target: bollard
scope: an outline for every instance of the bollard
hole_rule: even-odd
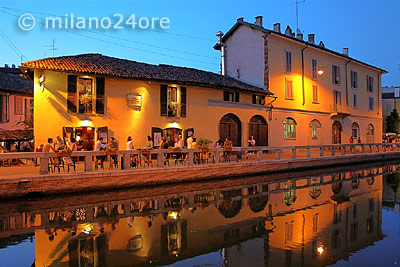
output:
[[[46,157],[40,157],[40,167],[39,174],[44,175],[48,174],[49,163],[49,159]]]
[[[85,157],[84,164],[84,171],[87,172],[91,172],[93,168],[92,163],[92,158],[93,156],[86,155]]]

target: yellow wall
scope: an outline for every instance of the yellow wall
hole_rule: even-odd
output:
[[[90,120],[92,127],[100,127],[107,126],[109,130],[109,136],[114,136],[120,144],[120,149],[125,149],[126,138],[131,135],[136,149],[146,145],[146,136],[151,134],[151,127],[169,128],[171,123],[176,122],[180,129],[194,128],[196,137],[210,138],[214,142],[219,139],[219,121],[226,113],[233,113],[239,117],[242,123],[242,145],[247,145],[250,118],[255,115],[260,115],[267,119],[267,114],[265,110],[260,110],[260,106],[252,105],[252,94],[240,93],[240,105],[247,105],[243,109],[236,104],[223,101],[223,90],[187,86],[187,118],[169,118],[160,116],[160,83],[105,77],[105,101],[106,109],[104,115],[90,114],[75,114],[67,112],[66,104],[67,94],[67,73],[37,70],[35,74],[35,137],[37,143],[46,143],[48,137],[62,136],[62,127],[80,127],[83,120]],[[128,107],[126,98],[126,94],[139,94],[143,96],[142,110],[138,111]],[[38,81],[40,75],[46,75],[45,89],[42,94]],[[216,106],[209,106],[209,99],[214,100]]]

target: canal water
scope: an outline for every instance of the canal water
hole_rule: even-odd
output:
[[[0,203],[0,266],[185,266],[324,266],[328,265],[347,266],[392,266],[400,263],[400,164],[391,163],[386,165],[373,165],[339,169],[233,179],[204,183],[189,183],[165,187],[130,189],[108,192],[93,192],[89,194],[61,196],[27,200],[15,200]]]

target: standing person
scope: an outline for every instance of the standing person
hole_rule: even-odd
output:
[[[197,147],[197,139],[195,138],[193,138],[192,147],[194,149],[198,148]]]
[[[96,143],[95,147],[95,151],[100,151],[106,149],[107,145],[103,143],[103,137],[100,137]],[[105,160],[105,156],[96,156],[97,161],[96,164],[100,165],[103,169],[103,164]]]
[[[256,143],[255,138],[254,140],[254,136],[250,136],[249,141],[248,139],[248,143],[249,147],[255,147]],[[248,158],[250,156],[254,156],[254,152],[253,150],[249,150],[246,156]]]
[[[357,142],[358,143],[360,144],[361,143],[361,139],[362,138],[358,137]]]
[[[352,144],[353,144],[353,140],[354,142],[352,135],[349,140],[349,143]]]
[[[147,139],[146,148],[148,149],[152,149],[153,147],[153,143],[152,139],[148,134]]]
[[[188,137],[187,140],[187,147],[188,149],[192,149],[193,139],[193,135],[192,135]]]
[[[182,149],[184,145],[183,140],[181,135],[178,135],[178,144],[181,149]]]
[[[134,145],[132,141],[132,137],[130,136],[128,136],[126,146],[126,150],[132,150],[134,149]]]

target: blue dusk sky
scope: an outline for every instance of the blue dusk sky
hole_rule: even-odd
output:
[[[226,33],[239,17],[244,17],[246,21],[253,23],[255,16],[262,15],[264,27],[271,29],[274,23],[281,22],[283,31],[289,24],[294,31],[296,27],[296,0],[195,0],[185,1],[181,0],[91,1],[32,1],[0,0],[0,64],[19,64],[23,61],[34,60],[46,57],[66,55],[88,53],[96,53],[143,62],[155,64],[167,64],[191,67],[215,72],[219,72],[220,61],[219,52],[212,49],[216,41],[216,32],[220,30]],[[400,54],[399,45],[400,41],[398,12],[400,8],[400,0],[306,0],[299,4],[299,28],[304,34],[315,33],[317,44],[322,40],[329,49],[341,52],[343,47],[348,47],[350,56],[390,72],[383,76],[382,85],[400,85]],[[69,29],[44,29],[45,18],[50,16],[71,17],[70,13],[75,17],[85,17],[112,18],[113,23],[118,18],[113,14],[121,14],[124,22],[130,15],[135,14],[136,20],[142,17],[168,17],[170,21],[170,29],[164,30],[159,28],[154,30],[148,29],[116,29],[83,30]],[[23,31],[18,26],[18,20],[21,15],[26,13],[34,15],[36,26],[30,31]],[[54,39],[56,50],[50,50]]]

